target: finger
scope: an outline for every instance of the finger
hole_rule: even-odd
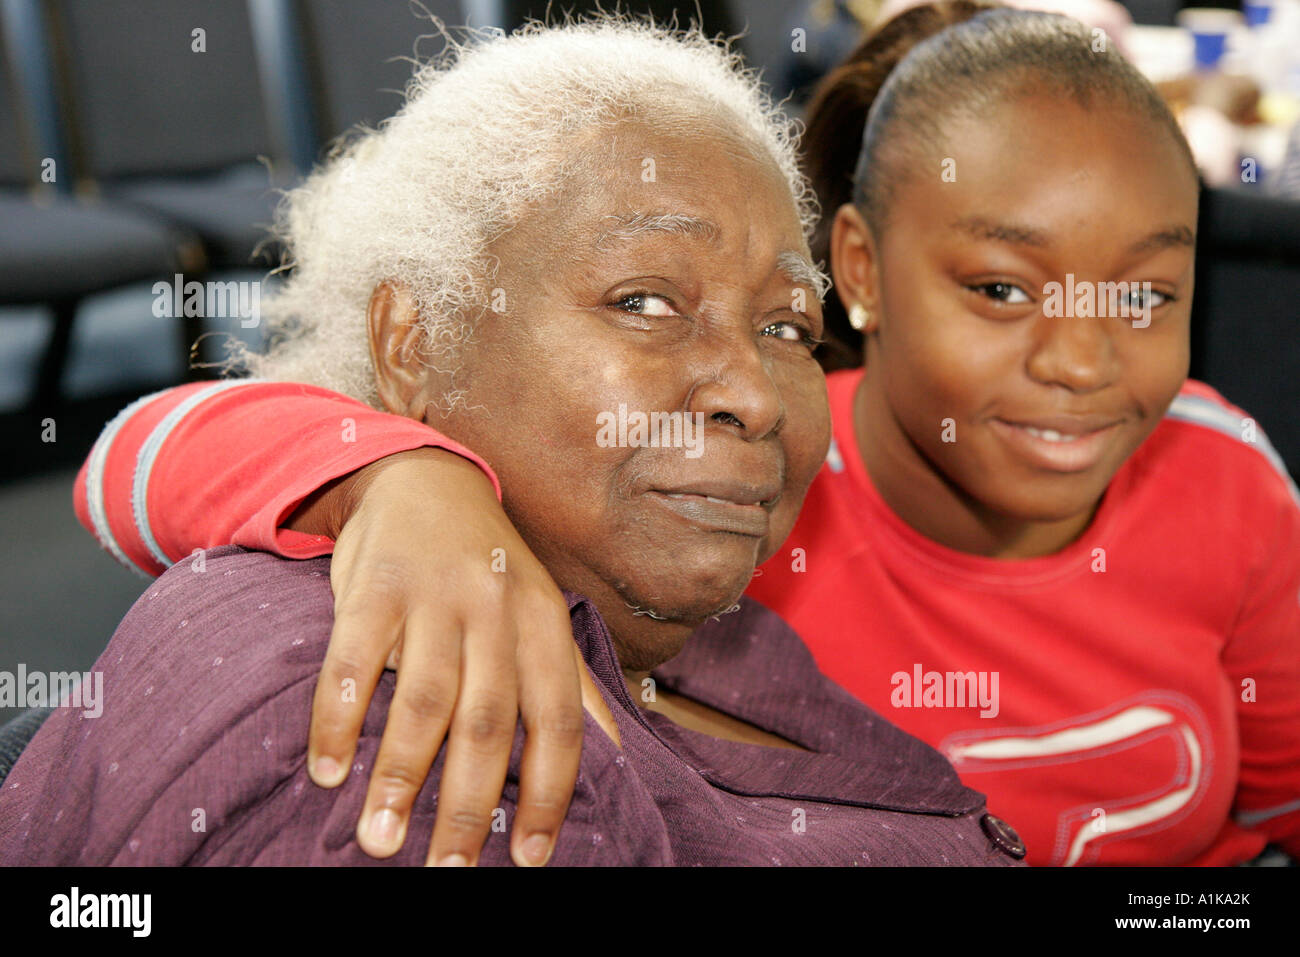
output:
[[[497,620],[481,631],[470,630],[465,637],[465,648],[473,650],[462,655],[460,688],[448,738],[446,760],[440,782],[438,807],[428,861],[433,864],[475,864],[495,819],[500,820],[504,811],[498,813],[517,723],[516,633],[512,623]]]
[[[511,836],[511,858],[520,866],[542,866],[550,857],[576,783],[582,751],[584,717],[579,672],[582,663],[572,636],[569,614],[562,597],[556,592],[544,611],[531,613],[520,625],[521,637],[517,652],[519,681],[520,716],[526,732],[521,762],[519,800]]]
[[[365,805],[358,823],[357,838],[364,852],[380,859],[395,854],[404,844],[411,809],[444,740],[454,709],[460,677],[461,624],[444,616],[413,613],[405,625],[404,653],[379,750],[370,777]]]
[[[308,770],[313,781],[324,788],[336,787],[346,779],[373,691],[383,670],[386,655],[399,636],[402,622],[399,611],[391,604],[367,602],[360,593],[349,593],[336,610],[330,641],[314,694],[308,745]]]

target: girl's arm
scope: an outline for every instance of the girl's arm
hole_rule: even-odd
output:
[[[472,452],[418,421],[377,411],[347,396],[308,385],[235,380],[185,385],[147,396],[127,407],[106,426],[75,481],[74,504],[79,519],[117,559],[155,576],[196,549],[232,544],[294,558],[316,557],[333,551],[333,535],[296,532],[286,524],[303,503],[333,482],[393,453],[424,447],[442,448],[479,465],[499,497],[500,487],[490,468]],[[318,509],[303,524],[325,518]]]
[[[518,812],[512,823],[512,853],[518,863],[540,863],[548,857],[572,793],[580,757],[584,704],[607,729],[614,723],[578,658],[563,597],[501,510],[496,478],[478,456],[418,421],[379,412],[343,395],[303,384],[237,381],[185,385],[137,401],[108,424],[78,477],[74,493],[78,517],[115,556],[153,574],[190,555],[196,571],[204,566],[196,550],[231,543],[299,559],[336,552],[330,571],[336,602],[332,637],[314,700],[308,751],[309,771],[319,785],[333,788],[347,778],[366,707],[384,666],[398,668],[398,684],[357,834],[362,847],[375,857],[389,857],[403,845],[409,810],[446,736],[449,746],[430,858],[474,861],[495,823],[517,713],[528,731]]]

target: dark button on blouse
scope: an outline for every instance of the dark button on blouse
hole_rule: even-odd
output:
[[[1017,860],[1025,858],[1026,848],[1017,832],[1009,825],[998,817],[986,813],[981,820],[982,828],[995,846]]]

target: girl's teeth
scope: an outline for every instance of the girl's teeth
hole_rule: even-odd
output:
[[[1032,435],[1050,442],[1067,442],[1075,440],[1078,437],[1074,435],[1065,435],[1054,430],[1050,429],[1038,429],[1033,427],[1025,426],[1025,430]]]

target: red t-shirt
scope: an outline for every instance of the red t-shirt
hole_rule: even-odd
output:
[[[1201,383],[1188,382],[1164,421],[1114,478],[1094,522],[1079,540],[1054,556],[1012,563],[954,552],[910,530],[878,497],[865,471],[852,432],[852,397],[860,371],[829,376],[835,442],[789,540],[756,579],[749,592],[779,612],[807,642],[824,672],[900,726],[946,752],[968,785],[989,795],[990,810],[1017,827],[1035,864],[1221,864],[1249,859],[1271,840],[1300,858],[1300,512],[1284,470],[1264,438],[1243,442],[1242,414]],[[455,450],[491,472],[480,458],[419,422],[386,414],[327,390],[297,384],[228,382],[187,385],[142,399],[109,423],[79,476],[74,495],[78,516],[114,554],[153,574],[200,548],[232,543],[301,559],[330,552],[333,542],[278,527],[306,496],[329,481],[394,452],[429,445]]]
[[[990,811],[1017,827],[1035,864],[1226,864],[1250,859],[1272,840],[1300,858],[1300,513],[1293,485],[1261,433],[1253,443],[1242,440],[1244,414],[1202,383],[1188,382],[1157,429],[1116,474],[1091,525],[1073,544],[1047,558],[1007,561],[956,552],[915,532],[884,503],[869,478],[856,443],[852,409],[861,369],[828,377],[835,441],[788,541],[759,571],[749,593],[780,613],[806,641],[823,671],[873,708],[948,755],[966,784],[987,794]]]

